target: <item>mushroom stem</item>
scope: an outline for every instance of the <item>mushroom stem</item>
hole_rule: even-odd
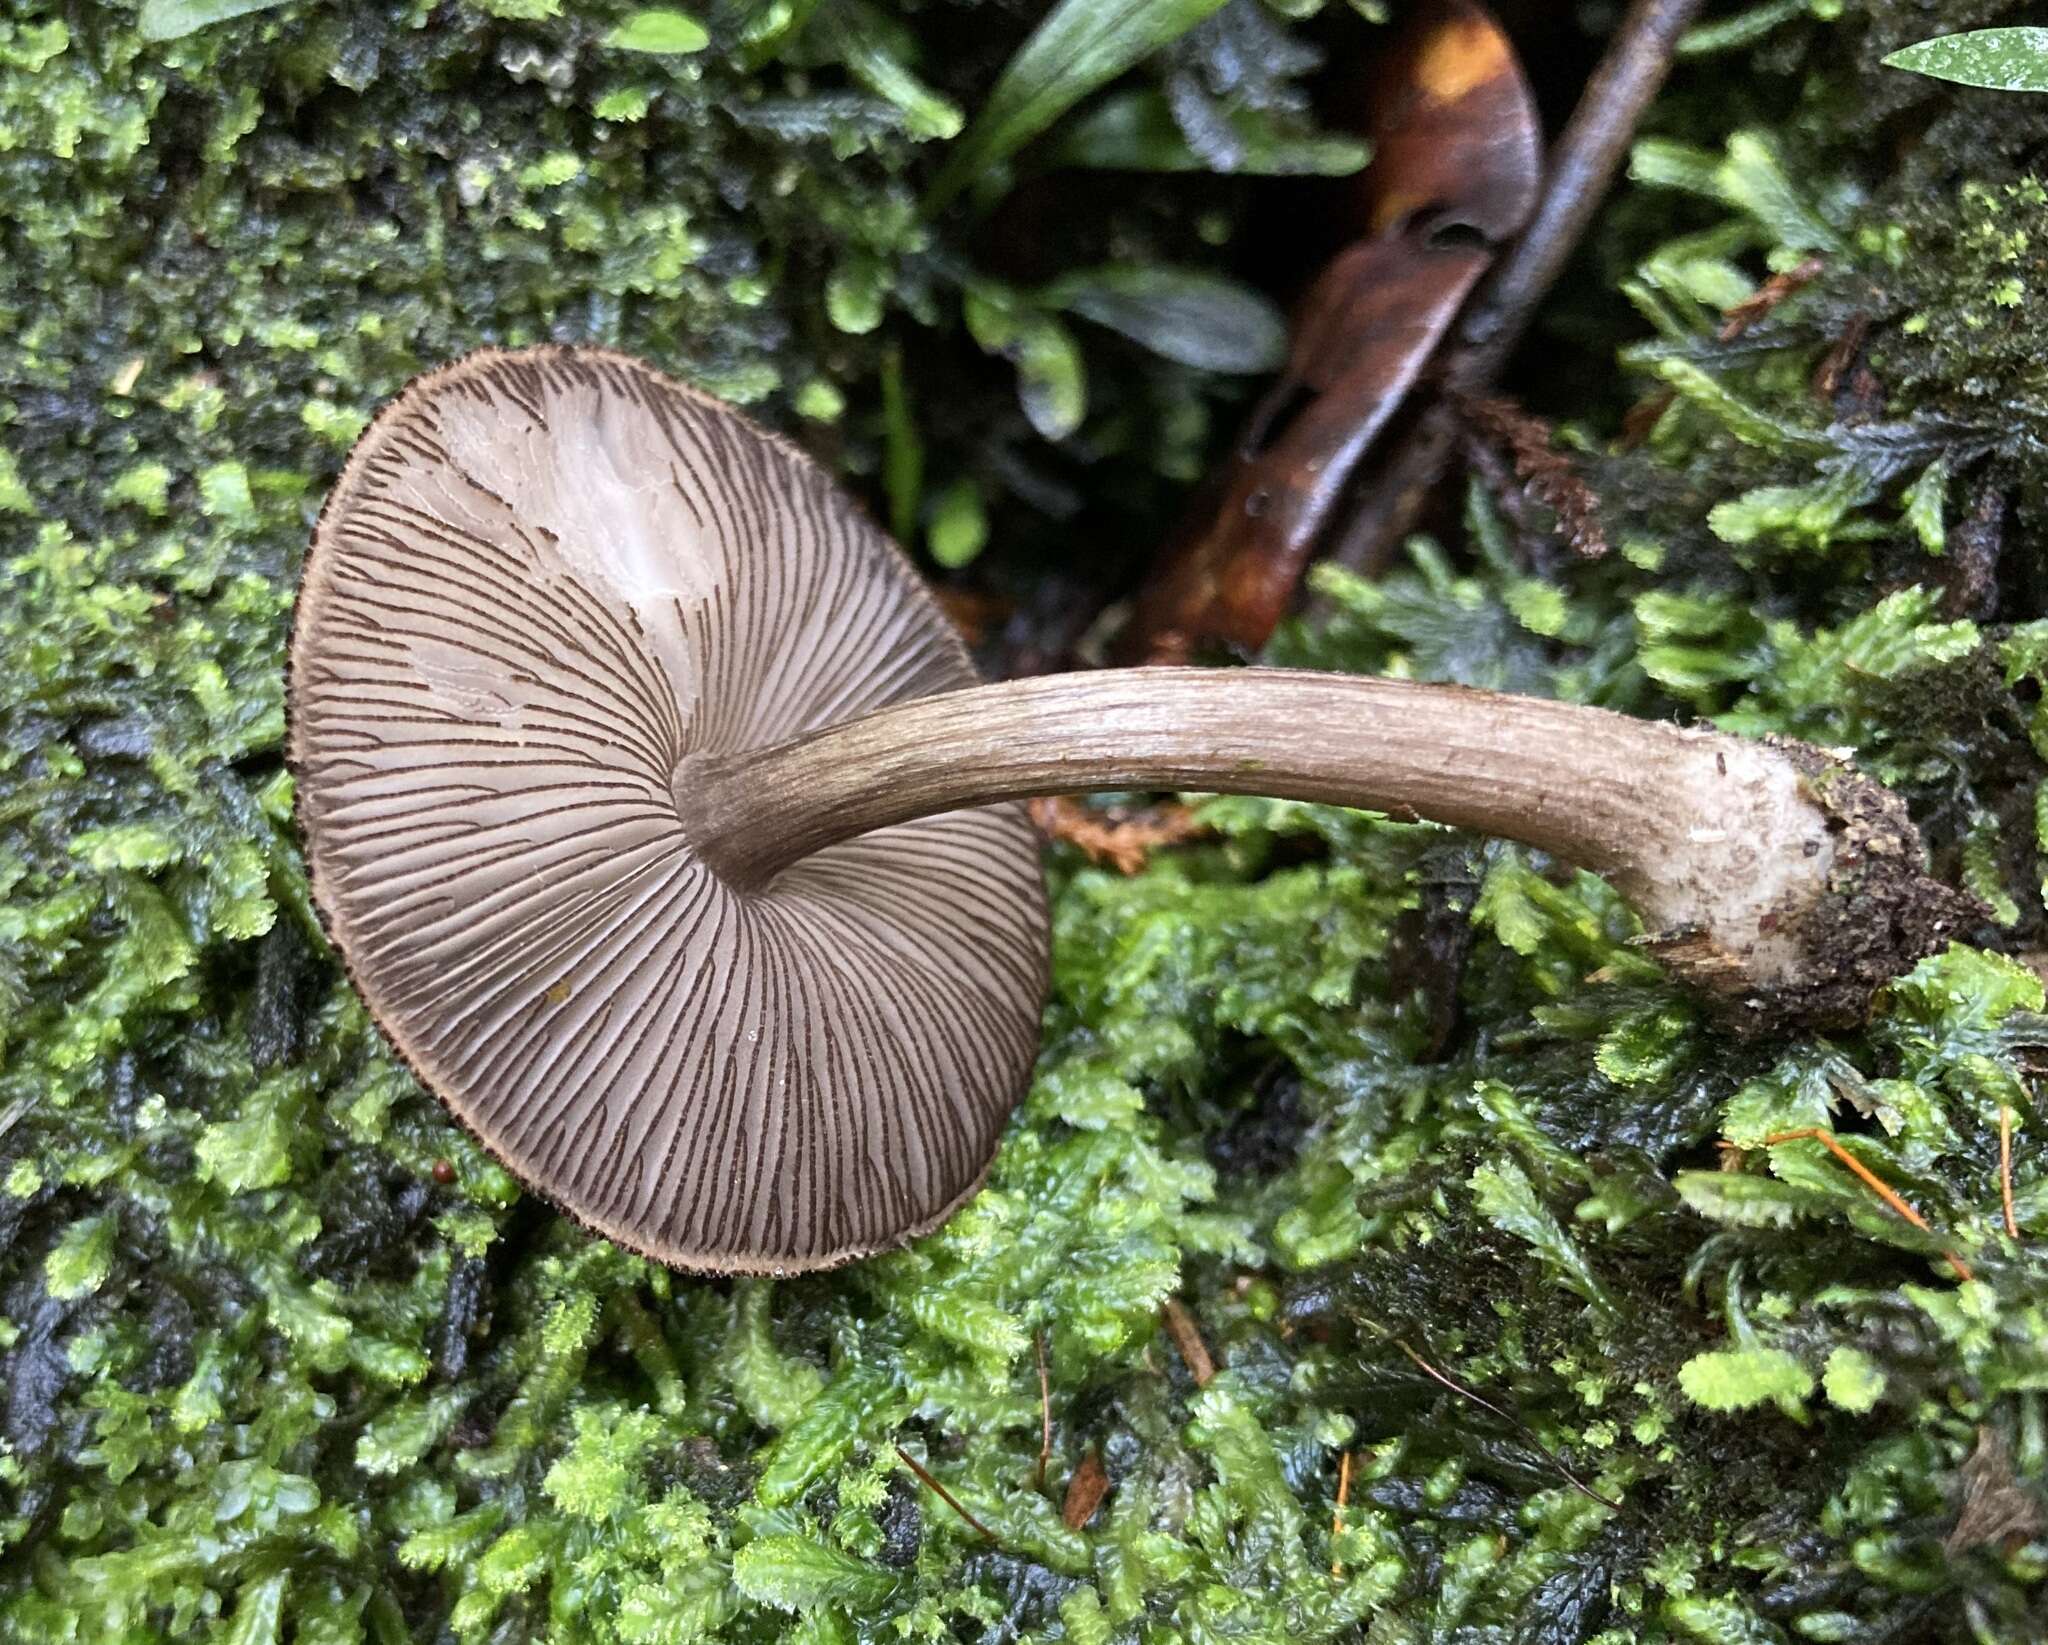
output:
[[[1148,667],[1022,679],[928,696],[764,750],[687,756],[673,774],[678,813],[695,850],[732,887],[755,892],[811,852],[871,830],[954,809],[1047,793],[1153,787],[1250,794],[1369,809],[1522,841],[1609,878],[1644,918],[1650,946],[1739,1019],[1849,1020],[1862,1013],[1871,990],[1937,943],[1967,915],[1967,900],[1920,873],[1920,842],[1896,797],[1820,750],[1628,718],[1606,710],[1456,687],[1289,670]]]

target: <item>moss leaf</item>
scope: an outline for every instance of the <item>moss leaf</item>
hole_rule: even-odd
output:
[[[1804,1399],[1814,1387],[1813,1375],[1788,1351],[1759,1347],[1707,1352],[1693,1357],[1679,1368],[1680,1387],[1694,1403],[1713,1411],[1745,1410],[1767,1402]]]
[[[280,1634],[288,1575],[280,1571],[244,1586],[238,1591],[234,1612],[227,1628],[220,1636],[223,1645],[274,1645]]]
[[[888,1595],[896,1580],[884,1569],[800,1535],[768,1536],[741,1549],[733,1561],[733,1582],[750,1598],[786,1611],[803,1611],[831,1603],[851,1605],[874,1603]]]
[[[956,569],[971,563],[980,554],[988,539],[988,522],[980,490],[971,477],[963,477],[941,493],[935,505],[928,533],[928,545],[932,558],[942,567]]]
[[[1826,1202],[1810,1190],[1768,1178],[1716,1171],[1690,1171],[1679,1174],[1675,1185],[1682,1200],[1694,1210],[1717,1221],[1741,1227],[1791,1227],[1801,1216],[1825,1214]]]
[[[1882,1395],[1886,1384],[1885,1374],[1868,1355],[1851,1345],[1841,1344],[1831,1350],[1823,1372],[1823,1388],[1829,1402],[1840,1409],[1859,1414],[1871,1410]]]
[[[147,872],[160,869],[179,859],[182,853],[176,839],[164,829],[150,823],[134,822],[81,832],[71,841],[71,850],[96,870],[128,869]]]
[[[701,24],[684,12],[669,8],[652,8],[633,13],[605,36],[604,44],[611,49],[658,55],[695,53],[709,44],[710,36]]]
[[[1187,172],[1224,169],[1235,175],[1348,175],[1364,167],[1370,155],[1370,146],[1346,136],[1294,135],[1279,129],[1263,111],[1234,107],[1223,114],[1236,155],[1225,169],[1199,155],[1178,128],[1166,94],[1147,88],[1136,88],[1109,96],[1063,128],[1064,135],[1052,141],[1049,159],[1058,165],[1126,171]]]
[[[1009,358],[1017,368],[1019,401],[1032,427],[1046,440],[1063,440],[1079,427],[1087,408],[1085,365],[1071,334],[1058,319],[1022,295],[984,281],[968,289],[963,310],[970,334],[983,350]]]
[[[200,1139],[196,1150],[203,1173],[232,1193],[274,1186],[287,1180],[291,1171],[290,1147],[293,1134],[293,1124],[275,1103],[266,1103],[242,1118],[210,1125]]]
[[[53,1297],[67,1299],[89,1295],[99,1289],[111,1270],[118,1222],[110,1213],[75,1222],[67,1229],[44,1261],[45,1286]]]
[[[1051,296],[1056,305],[1122,334],[1163,357],[1197,369],[1231,374],[1254,374],[1276,370],[1287,354],[1286,319],[1269,300],[1241,283],[1196,269],[1116,264],[1076,272],[1058,282]]]
[[[1523,1169],[1510,1158],[1503,1157],[1475,1168],[1470,1180],[1481,1211],[1499,1227],[1534,1246],[1559,1281],[1602,1309],[1613,1309],[1612,1302],[1581,1251],[1543,1203]]]

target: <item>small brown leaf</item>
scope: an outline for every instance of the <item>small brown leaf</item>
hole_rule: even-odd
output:
[[[1723,343],[1735,341],[1823,271],[1825,264],[1819,257],[1809,257],[1794,267],[1770,276],[1748,297],[1725,309],[1716,338]],[[1832,399],[1843,374],[1860,350],[1868,317],[1858,317],[1850,326],[1816,372],[1813,385],[1817,397]],[[1676,400],[1676,391],[1666,387],[1638,402],[1623,416],[1622,444],[1631,449],[1643,441]]]
[[[1997,1430],[1987,1425],[1979,1427],[1976,1447],[1960,1471],[1962,1502],[1956,1524],[1943,1545],[1952,1553],[1987,1544],[2001,1543],[2012,1537],[2032,1537],[2048,1525],[2040,1499],[2016,1479],[2007,1442]]]
[[[1110,1480],[1097,1452],[1090,1448],[1069,1480],[1062,1506],[1062,1519],[1068,1529],[1078,1531],[1092,1518],[1109,1490]]]
[[[1809,257],[1793,267],[1770,276],[1748,297],[1726,309],[1718,337],[1721,342],[1734,341],[1775,310],[1780,304],[1810,283],[1825,269],[1824,261],[1817,257]]]
[[[1015,602],[1002,596],[942,585],[933,589],[934,596],[947,617],[970,645],[979,645],[993,627],[1007,619],[1015,607]]]

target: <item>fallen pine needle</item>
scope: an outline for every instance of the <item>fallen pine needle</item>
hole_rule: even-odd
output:
[[[1341,1453],[1339,1479],[1333,1516],[1331,1535],[1333,1546],[1345,1531],[1345,1511],[1348,1501],[1352,1468],[1352,1453],[1348,1448]],[[1341,1559],[1332,1555],[1331,1572],[1332,1578],[1341,1577],[1342,1573]]]
[[[1914,1207],[1845,1148],[1830,1131],[1817,1127],[1808,1127],[1767,1135],[1763,1140],[1766,1147],[1799,1140],[1813,1140],[1819,1142],[1893,1210],[1921,1232],[1935,1233],[1930,1224]],[[1955,1252],[1945,1250],[1942,1255],[1960,1279],[1967,1282],[1974,1278],[1972,1270]]]
[[[899,1444],[894,1447],[899,1458],[925,1486],[931,1490],[964,1521],[991,1543],[998,1543],[996,1535],[961,1504],[928,1470],[919,1463]]]
[[[1513,1425],[1574,1489],[1591,1500],[1617,1512],[1623,1511],[1623,1505],[1586,1485],[1519,1417],[1488,1400],[1432,1365],[1403,1340],[1393,1337],[1394,1344],[1426,1375],[1441,1385]]]
[[[2016,1240],[2021,1236],[2016,1216],[2012,1167],[2012,1111],[2009,1105],[2000,1104],[2000,1176],[2004,1225],[2008,1236]]]

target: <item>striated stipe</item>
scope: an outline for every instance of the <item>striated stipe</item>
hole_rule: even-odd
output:
[[[323,512],[303,578],[292,645],[290,748],[315,900],[378,1023],[428,1086],[522,1179],[619,1243],[684,1268],[747,1273],[813,1270],[888,1246],[937,1224],[978,1185],[1034,1055],[1049,956],[1036,840],[1017,806],[956,811],[831,845],[751,893],[735,890],[694,857],[676,808],[694,756],[732,756],[975,679],[964,650],[901,556],[797,450],[732,411],[628,358],[593,349],[480,353],[412,384],[363,436]]]

